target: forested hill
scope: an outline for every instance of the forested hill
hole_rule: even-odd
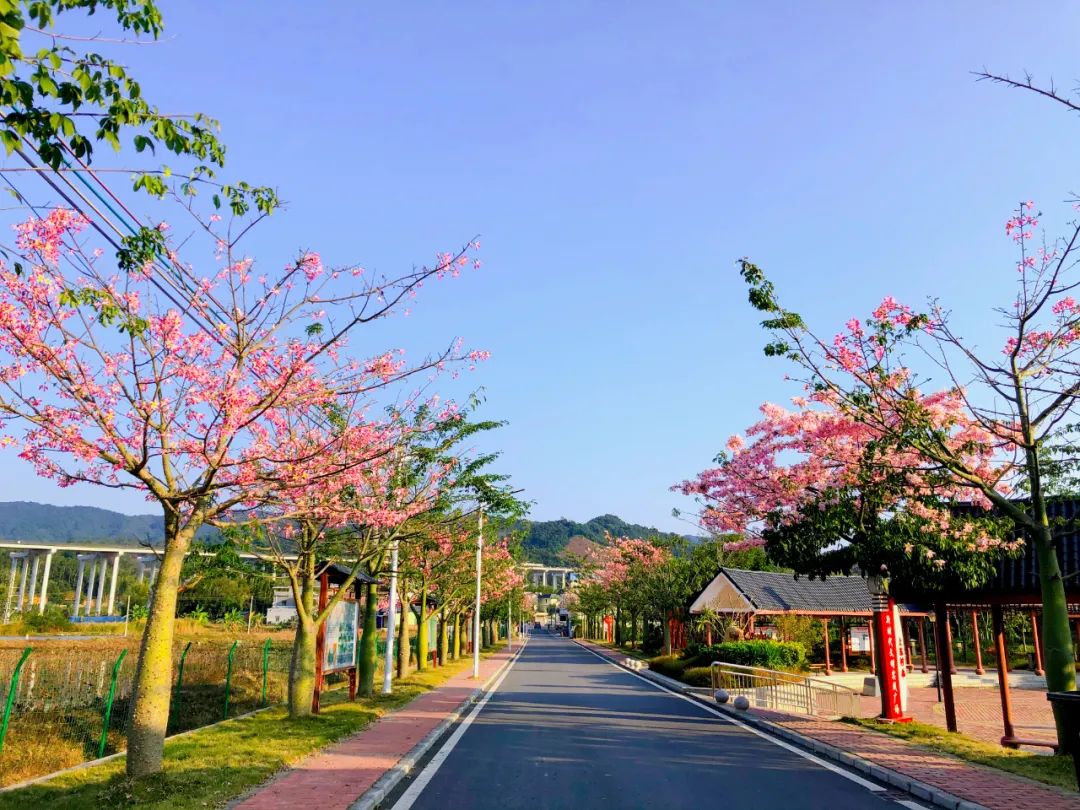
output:
[[[528,521],[522,547],[527,560],[548,565],[557,565],[564,562],[562,554],[571,537],[582,536],[592,541],[603,542],[605,531],[614,536],[644,538],[656,536],[667,538],[677,538],[677,534],[662,532],[653,527],[627,523],[615,515],[608,514],[593,518],[585,523],[581,523],[563,518],[549,521]]]
[[[163,541],[163,517],[159,515],[128,515],[100,508],[84,506],[63,507],[33,502],[18,501],[14,502],[0,502],[0,540],[60,544],[89,541],[105,541],[119,545],[137,546],[148,542],[157,545]],[[216,536],[216,530],[206,528],[200,532],[200,537]]]

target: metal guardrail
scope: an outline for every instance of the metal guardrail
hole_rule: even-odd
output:
[[[860,713],[859,694],[854,690],[831,682],[794,673],[713,661],[710,668],[712,690],[724,688],[732,698],[744,694],[752,707],[772,709],[818,716],[856,716]]]

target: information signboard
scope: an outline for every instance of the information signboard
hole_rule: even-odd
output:
[[[325,649],[323,665],[323,673],[338,671],[356,666],[358,614],[358,602],[343,600],[333,607],[325,623]]]

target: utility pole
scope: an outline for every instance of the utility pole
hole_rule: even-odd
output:
[[[398,560],[399,549],[398,540],[394,539],[391,546],[391,566],[389,604],[387,616],[387,639],[385,655],[382,694],[388,694],[392,693],[392,680],[394,661],[395,627],[395,612],[398,599],[397,588]]]
[[[478,539],[476,555],[476,587],[473,624],[473,678],[479,678],[480,642],[481,578],[482,570],[483,527],[484,523],[483,507],[481,506],[479,511],[478,524]]]

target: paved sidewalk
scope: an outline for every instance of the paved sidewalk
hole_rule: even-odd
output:
[[[839,722],[752,708],[751,715],[839,749],[873,764],[902,774],[965,800],[993,810],[1077,810],[1080,806],[1080,794],[1071,794],[993,769],[965,762],[956,758],[921,748],[904,740]],[[626,655],[585,642],[587,647],[621,664]]]
[[[471,666],[435,689],[418,697],[402,708],[376,721],[356,734],[324,749],[274,779],[236,807],[245,810],[345,810],[418,743],[444,720],[497,671],[514,654],[504,649],[480,663],[480,680],[471,679]]]
[[[900,773],[968,801],[996,810],[1076,810],[1080,805],[1080,795],[1068,793],[993,769],[973,764],[917,746],[900,739],[838,722],[765,710],[753,709],[753,715],[802,735],[833,746],[874,764]]]

